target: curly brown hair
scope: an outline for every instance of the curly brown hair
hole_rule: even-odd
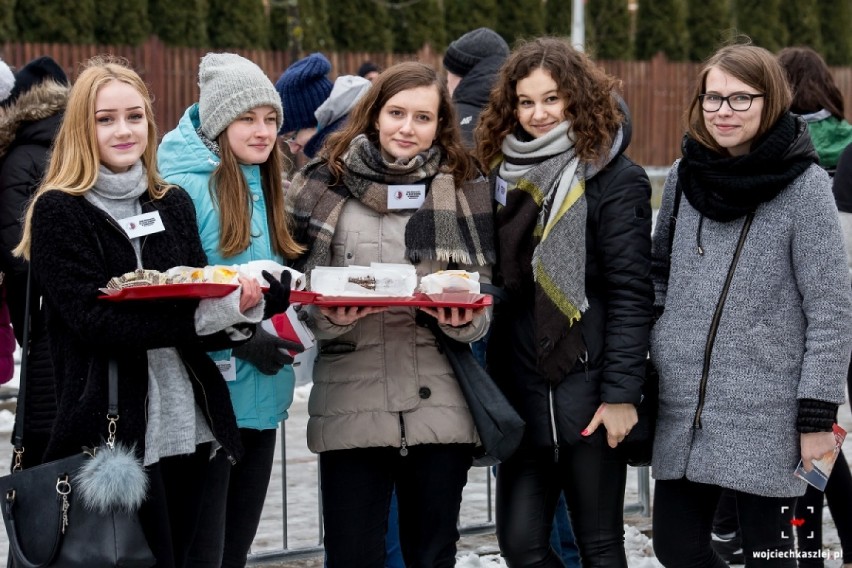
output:
[[[461,141],[461,136],[452,101],[446,86],[434,69],[422,63],[410,61],[394,65],[380,74],[367,92],[359,101],[351,112],[347,122],[343,129],[331,135],[321,155],[327,160],[329,170],[339,181],[346,167],[342,159],[352,140],[360,134],[365,134],[373,144],[379,147],[379,134],[376,126],[380,112],[390,98],[403,91],[420,87],[434,86],[439,93],[438,125],[435,144],[442,148],[446,156],[445,165],[458,185],[479,175],[476,165],[465,149]]]
[[[538,68],[548,72],[556,83],[559,94],[566,102],[563,118],[572,122],[572,130],[576,139],[575,148],[580,159],[592,163],[604,158],[623,118],[616,99],[613,94],[620,85],[619,81],[602,70],[585,54],[576,50],[563,39],[555,37],[541,37],[518,44],[503,66],[490,94],[489,101],[482,113],[475,132],[477,144],[476,155],[484,169],[491,169],[493,160],[501,154],[502,141],[518,126],[516,114],[518,106],[517,83]]]

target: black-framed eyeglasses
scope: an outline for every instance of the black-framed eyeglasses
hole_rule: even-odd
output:
[[[716,94],[710,94],[706,93],[698,96],[700,102],[703,110],[707,112],[716,112],[720,110],[724,102],[727,102],[730,108],[734,111],[742,112],[749,110],[755,98],[765,97],[765,94],[734,93],[728,96],[723,96]]]

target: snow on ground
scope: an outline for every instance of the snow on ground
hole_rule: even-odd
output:
[[[307,401],[310,390],[310,384],[303,384],[296,389],[293,405],[282,433],[287,446],[282,449],[280,442],[261,523],[253,547],[255,553],[315,547],[321,542],[319,522],[317,484],[318,480],[316,456],[306,448],[305,429],[307,421]],[[487,468],[472,468],[463,497],[461,520],[462,525],[478,525],[493,522],[493,481]],[[657,568],[661,566],[654,556],[652,541],[634,526],[625,525],[625,547],[630,568]],[[492,535],[491,546],[479,551],[483,556],[467,551],[459,553],[456,568],[505,568],[505,564],[499,556],[492,553],[496,548],[496,540]],[[7,474],[10,460],[3,457],[11,455],[10,435],[14,424],[14,414],[8,410],[0,410],[0,475]],[[824,508],[824,548],[839,552],[840,547],[835,528],[827,507]],[[639,502],[639,482],[636,468],[628,468],[628,474],[625,503],[629,506]],[[847,404],[840,409],[839,421],[848,430],[852,430],[852,415]],[[5,557],[8,545],[5,532],[0,530],[0,557]],[[839,568],[841,564],[839,560],[826,560],[825,568]],[[852,456],[852,435],[845,444],[847,458]],[[5,386],[17,388],[17,376]],[[285,487],[287,496],[285,504],[283,497]],[[650,489],[653,494],[653,480]],[[286,517],[286,524],[281,521]]]

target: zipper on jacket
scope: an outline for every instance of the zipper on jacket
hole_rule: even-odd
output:
[[[745,240],[754,216],[753,212],[746,217],[728,272],[725,282],[714,312],[705,345],[701,380],[699,387],[699,398],[693,421],[693,429],[702,429],[701,416],[705,400],[707,383],[709,376],[711,357],[720,321],[735,269],[744,246]]]
[[[227,458],[231,465],[235,465],[237,462],[230,450],[222,444],[217,435],[215,426],[209,406],[207,395],[202,382],[189,364],[181,358],[184,365],[192,379],[198,384],[201,390],[204,403],[202,410],[205,414],[212,433],[214,437],[220,444],[223,450],[226,454]]]
[[[578,356],[578,360],[583,364],[584,368],[585,378],[585,382],[589,382],[590,378],[589,371],[589,358],[588,351],[586,351]]]
[[[558,434],[556,425],[555,408],[553,397],[553,387],[549,383],[548,388],[548,399],[551,430],[553,445],[554,463],[558,463],[559,459],[559,449]]]
[[[404,457],[408,455],[407,443],[405,431],[405,425],[403,415],[400,411],[399,416],[400,428],[401,440],[400,455]]]

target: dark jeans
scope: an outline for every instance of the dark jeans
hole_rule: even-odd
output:
[[[257,531],[271,474],[276,443],[277,430],[258,430],[242,428],[240,433],[245,452],[243,457],[237,464],[232,466],[222,451],[218,452],[211,463],[211,472],[201,518],[195,535],[186,566],[192,568],[241,568],[246,566],[247,556]]]
[[[451,568],[455,566],[456,543],[459,537],[457,522],[463,490],[472,460],[472,446],[465,444],[417,445],[409,447],[407,456],[401,456],[398,448],[368,448],[322,452],[319,456],[326,558],[328,568],[384,568],[388,515],[392,490],[396,488],[398,503],[400,543],[407,568]]]
[[[658,559],[664,566],[680,568],[724,568],[728,566],[713,550],[710,543],[714,516],[722,491],[718,486],[692,482],[683,478],[676,480],[658,480],[655,485],[653,522],[654,548]],[[795,568],[797,564],[795,557],[783,558],[757,558],[753,554],[763,552],[790,554],[794,549],[793,529],[791,524],[796,498],[767,497],[734,491],[746,566],[751,567]]]
[[[625,568],[627,564],[623,543],[623,507],[626,476],[626,464],[620,453],[602,444],[582,442],[561,448],[560,463],[554,463],[552,451],[524,448],[498,467],[496,504],[497,541],[509,567],[536,568],[563,568],[563,562],[550,546],[550,538],[555,511],[560,493],[564,492],[576,541],[584,568]]]
[[[843,563],[852,563],[852,476],[844,455],[841,451],[829,477],[824,493],[809,485],[804,496],[797,500],[796,518],[804,519],[805,523],[796,529],[799,549],[803,551],[818,551],[822,549],[822,532],[823,504],[826,500],[835,523],[843,552]],[[801,558],[799,562],[799,568],[824,567],[824,560],[820,558]]]
[[[200,515],[210,468],[210,444],[201,444],[194,454],[164,458],[147,468],[150,482],[148,497],[139,510],[140,521],[149,544],[157,560],[157,568],[176,568],[183,567]]]

